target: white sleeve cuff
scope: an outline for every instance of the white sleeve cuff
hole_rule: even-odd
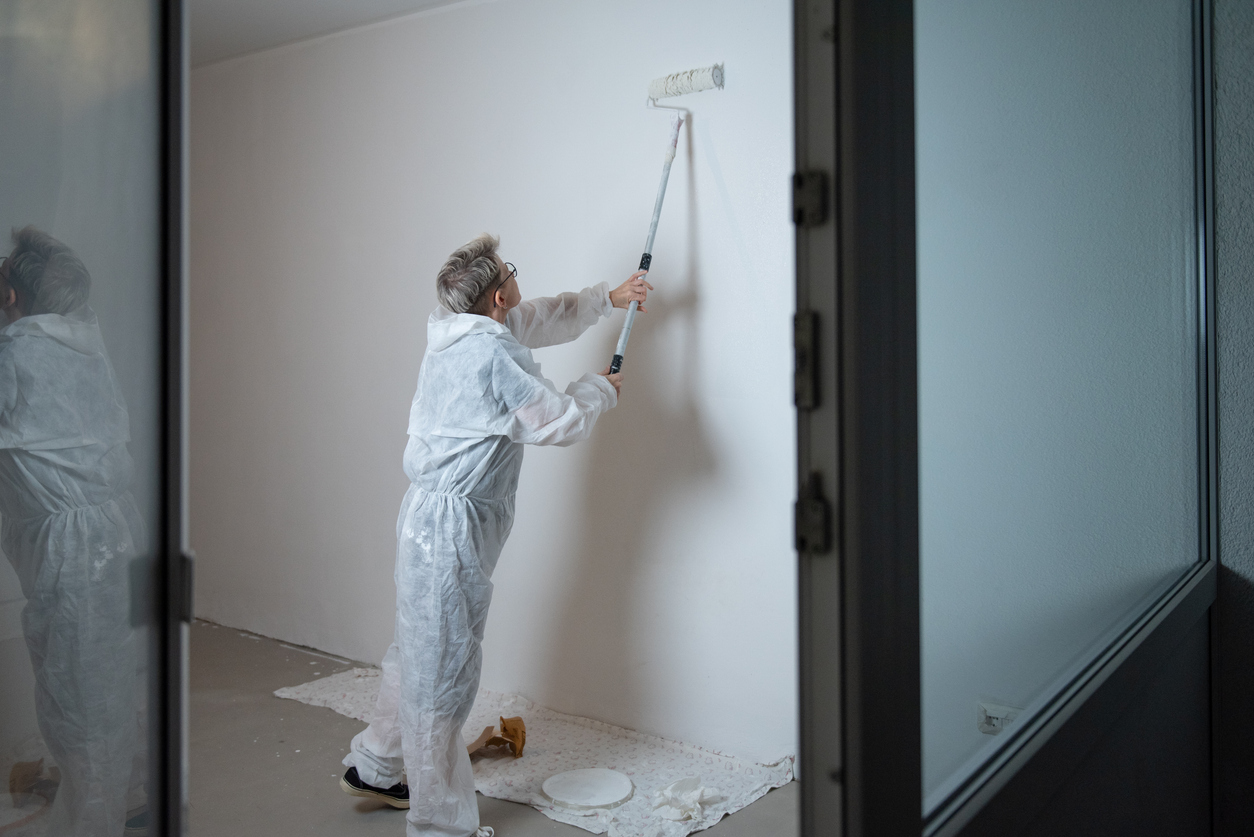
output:
[[[587,373],[579,379],[579,383],[587,383],[595,386],[608,398],[609,404],[607,409],[611,409],[616,406],[618,398],[617,393],[613,385],[609,382],[607,377],[594,373]]]
[[[612,314],[614,307],[610,295],[609,282],[602,282],[593,287],[597,290],[597,297],[601,304],[601,308],[600,317],[608,317]]]

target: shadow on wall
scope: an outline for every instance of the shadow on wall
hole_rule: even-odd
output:
[[[624,365],[625,381],[621,403],[601,419],[591,439],[580,509],[573,519],[581,521],[576,556],[548,646],[550,695],[583,694],[592,699],[596,715],[622,723],[640,716],[648,697],[641,688],[648,684],[649,659],[640,659],[635,649],[658,647],[659,636],[642,639],[651,624],[668,621],[655,612],[661,603],[648,579],[653,526],[676,498],[715,477],[717,462],[694,393],[698,377],[698,318],[701,280],[691,117],[687,124],[687,263],[683,270],[669,271],[664,303],[651,304],[649,313],[637,317]],[[601,355],[612,356],[618,330],[606,330]],[[650,371],[673,368],[673,386],[658,380]],[[668,330],[679,337],[671,342],[663,339]],[[670,355],[668,344],[681,350]]]

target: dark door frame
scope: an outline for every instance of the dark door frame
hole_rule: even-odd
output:
[[[797,335],[799,617],[802,834],[883,837],[1006,835],[1026,825],[1093,744],[1094,736],[1121,714],[1197,621],[1213,608],[1218,563],[1217,444],[1214,290],[1211,38],[1211,1],[1194,0],[1194,66],[1198,252],[1199,562],[1110,633],[1103,646],[1056,685],[1027,723],[1009,732],[998,754],[922,815],[920,708],[913,0],[795,0]]]
[[[160,516],[154,541],[157,547],[150,583],[154,661],[150,686],[150,770],[149,807],[151,833],[171,837],[186,834],[187,766],[187,625],[191,617],[191,562],[184,548],[184,337],[186,225],[186,109],[188,38],[188,21],[184,0],[163,0],[159,5],[158,51],[159,65],[161,276],[161,396]]]
[[[917,404],[915,236],[913,3],[909,0],[798,0],[794,6],[796,27],[797,302],[799,323],[814,333],[812,349],[798,341],[798,363],[818,378],[817,399],[803,399],[804,381],[798,385],[798,537],[800,593],[802,832],[806,835],[919,835],[920,765]],[[832,210],[822,215],[811,210],[825,204]],[[821,201],[805,190],[823,190]]]

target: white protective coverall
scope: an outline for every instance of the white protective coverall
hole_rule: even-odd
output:
[[[485,316],[453,313],[441,306],[429,317],[427,347],[411,409],[404,468],[412,483],[403,501],[397,525],[397,609],[394,640],[384,657],[376,712],[369,727],[354,738],[344,765],[356,767],[363,782],[384,789],[400,781],[404,768],[410,789],[407,835],[472,836],[480,824],[473,775],[461,732],[477,693],[481,667],[481,643],[493,587],[490,578],[512,525],[524,444],[568,445],[588,437],[598,416],[617,404],[614,386],[603,376],[588,374],[559,393],[534,361],[530,349],[570,342],[612,309],[606,283],[579,292],[522,302],[508,313],[504,326]]]
[[[46,833],[79,837],[117,837],[122,833],[128,806],[142,786],[145,756],[138,713],[143,700],[137,675],[141,649],[130,619],[129,564],[146,550],[144,526],[129,490],[134,468],[125,444],[129,441],[129,417],[93,312],[84,307],[68,316],[45,314],[23,317],[0,330],[0,545],[17,572],[26,601],[21,623],[34,670],[37,719],[43,738],[62,775]]]

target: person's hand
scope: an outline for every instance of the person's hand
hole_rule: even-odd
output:
[[[648,271],[642,270],[631,275],[628,280],[616,289],[610,292],[610,296],[613,307],[627,309],[631,301],[637,301],[639,305],[638,311],[647,313],[644,303],[647,298],[647,292],[654,288],[643,278]]]
[[[621,396],[622,372],[610,374],[610,368],[608,365],[603,371],[597,374],[604,376],[612,385],[616,392],[616,398]]]

